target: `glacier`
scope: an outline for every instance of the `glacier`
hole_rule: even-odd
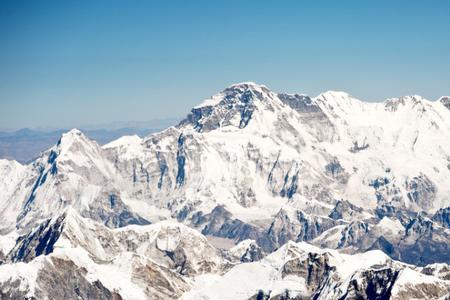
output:
[[[74,129],[62,135],[58,143],[27,165],[0,159],[0,298],[75,299],[306,299],[443,299],[450,296],[450,116],[449,96],[433,102],[415,94],[374,103],[361,101],[344,92],[329,91],[312,98],[303,94],[275,93],[265,86],[250,82],[232,85],[197,106],[177,125],[145,137],[125,136],[103,146],[87,138],[81,131]]]

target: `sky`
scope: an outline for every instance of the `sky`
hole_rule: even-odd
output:
[[[251,1],[214,1],[155,1],[124,0],[92,1],[13,1],[0,0],[0,128],[47,127],[69,127],[118,121],[145,121],[157,118],[184,117],[194,106],[233,83],[251,81],[266,85],[276,92],[302,93],[314,96],[328,90],[343,90],[360,99],[377,102],[390,97],[417,94],[433,100],[450,93],[450,1],[439,0],[423,1],[360,1]]]

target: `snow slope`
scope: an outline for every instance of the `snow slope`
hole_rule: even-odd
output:
[[[37,246],[46,232],[74,232],[69,244],[75,240],[90,255],[102,260],[116,258],[121,267],[125,259],[136,260],[138,265],[148,265],[144,257],[153,256],[145,252],[122,253],[121,245],[114,253],[97,246],[100,241],[97,235],[115,237],[126,227],[126,235],[133,236],[148,226],[165,226],[172,236],[180,233],[164,222],[178,222],[195,229],[201,234],[230,241],[240,245],[223,254],[229,265],[237,264],[235,272],[242,275],[260,270],[262,278],[255,278],[253,290],[244,290],[245,295],[251,297],[259,285],[278,287],[280,293],[292,283],[280,275],[267,261],[256,263],[263,255],[290,243],[306,241],[320,247],[338,249],[341,254],[327,250],[329,258],[345,260],[344,252],[354,261],[359,261],[359,253],[379,249],[395,259],[422,266],[433,263],[450,263],[450,225],[448,209],[450,201],[450,110],[446,96],[433,102],[416,95],[389,99],[378,103],[364,102],[344,92],[330,91],[315,97],[299,94],[275,93],[265,86],[247,82],[230,86],[193,109],[180,124],[143,138],[136,136],[126,136],[101,147],[76,128],[64,134],[57,144],[27,166],[0,159],[0,261],[11,259],[21,251],[24,240],[33,240]],[[45,245],[19,256],[39,271],[46,262],[41,256],[52,255],[64,238],[51,247]],[[103,226],[101,230],[81,229],[74,224],[60,228],[58,218],[66,214],[68,210],[87,221],[86,226]],[[364,266],[343,275],[342,267],[337,272],[342,280],[362,270],[366,283],[379,277],[394,278]],[[212,277],[201,275],[206,282],[226,282],[229,275],[219,276],[227,268],[210,272]],[[166,240],[164,251],[171,254],[178,243],[177,238]],[[197,262],[189,270],[194,273],[220,263],[200,267]],[[95,293],[113,292],[106,281]],[[333,295],[342,295],[341,291],[358,292],[343,286],[339,291],[332,289]],[[63,258],[65,264],[85,254]],[[76,231],[91,232],[76,239]],[[301,285],[297,293],[312,293]],[[164,265],[164,273],[175,265]],[[400,284],[395,292],[401,294]]]

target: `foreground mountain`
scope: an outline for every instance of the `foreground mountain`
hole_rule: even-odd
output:
[[[252,241],[245,242],[227,251],[215,249],[202,234],[179,223],[163,221],[153,225],[138,226],[132,225],[117,229],[110,229],[99,223],[82,218],[70,207],[61,215],[45,221],[36,229],[19,239],[7,257],[6,264],[0,265],[0,295],[5,299],[35,298],[40,299],[171,299],[180,297],[184,299],[255,299],[263,297],[274,299],[358,299],[362,297],[402,299],[437,299],[450,294],[449,265],[431,265],[424,268],[419,268],[391,260],[387,255],[378,250],[352,255],[341,254],[334,250],[321,249],[304,243],[289,242],[265,258],[247,261],[252,250]],[[242,255],[240,261],[234,258],[239,251]]]
[[[417,95],[391,99],[381,103],[365,103],[343,92],[326,92],[314,98],[296,94],[276,94],[265,87],[251,82],[231,86],[195,108],[180,124],[142,139],[136,136],[126,136],[101,147],[77,129],[63,134],[58,143],[28,165],[3,160],[0,164],[0,247],[1,268],[18,272],[8,272],[1,279],[4,297],[47,297],[49,278],[77,277],[83,284],[80,288],[67,281],[64,298],[177,298],[220,298],[214,291],[222,291],[225,299],[279,297],[329,299],[440,298],[449,293],[445,273],[450,262],[450,110],[446,96],[433,103]],[[161,230],[178,241],[171,247],[152,246],[154,251],[143,250]],[[128,276],[121,287],[101,276],[106,269]],[[47,266],[54,263],[68,266],[73,274],[59,274]],[[177,247],[182,231],[199,240]],[[194,248],[200,244],[209,251],[207,257],[197,256]],[[292,248],[300,254],[287,260],[282,254]],[[253,283],[241,287],[237,283],[252,274]],[[381,261],[370,265],[360,264],[361,260]],[[131,240],[119,238],[124,229]],[[279,273],[284,267],[293,269],[291,273]],[[80,223],[89,224],[84,228],[73,229]],[[207,283],[211,284],[211,289],[199,287]],[[314,271],[304,266],[315,265]]]

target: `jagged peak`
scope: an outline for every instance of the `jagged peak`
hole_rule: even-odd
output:
[[[87,137],[78,129],[75,128],[70,130],[69,131],[62,134],[57,144],[58,147],[62,147],[62,148],[67,145],[72,143],[77,140],[83,139],[87,139]]]
[[[280,100],[275,93],[269,90],[266,86],[250,82],[239,83],[234,84],[217,94],[206,100],[198,106],[194,107],[185,119],[181,121],[178,127],[182,127],[187,124],[192,125],[196,131],[208,131],[231,124],[241,129],[246,127],[252,116],[253,112],[257,110],[260,104],[270,106],[275,103],[281,104]],[[237,120],[236,116],[240,117],[237,123],[232,123]]]
[[[277,250],[266,257],[270,261],[287,261],[292,259],[298,257],[302,256],[308,253],[314,253],[319,254],[323,253],[327,251],[333,251],[328,249],[322,249],[308,243],[304,242],[296,242],[289,240],[282,246]]]
[[[271,91],[267,86],[254,83],[255,82],[245,82],[241,83],[233,84],[220,93],[226,97],[224,98],[238,98],[241,102],[245,102],[255,100],[266,100],[275,98],[276,94]],[[252,95],[251,98],[247,96]]]
[[[253,82],[242,82],[240,83],[232,84],[221,92],[205,100],[200,104],[194,107],[194,109],[200,109],[206,107],[213,107],[218,105],[224,100],[228,98],[233,98],[237,96],[246,92],[249,92],[255,95],[260,99],[265,97],[271,97],[273,93],[264,85],[257,84]]]
[[[232,89],[242,89],[246,90],[250,89],[261,90],[269,90],[267,86],[266,85],[258,84],[254,82],[248,81],[249,82],[245,82],[235,83],[227,87],[225,90]]]
[[[67,132],[62,134],[62,136],[79,136],[83,135],[82,131],[76,128],[74,128],[72,129]]]
[[[441,97],[440,97],[438,101],[444,105],[444,106],[450,110],[450,96],[443,96]]]
[[[289,97],[298,98],[306,98],[306,97],[310,98],[310,96],[306,94],[300,93],[278,93],[279,96]]]
[[[43,164],[55,169],[51,172],[56,174],[56,161],[71,161],[79,163],[82,161],[86,161],[94,153],[98,153],[101,149],[97,142],[90,139],[78,129],[74,129],[62,134],[56,145],[41,153],[40,158],[33,163],[41,168]]]
[[[384,102],[393,102],[397,101],[404,102],[415,102],[428,101],[427,99],[420,95],[414,94],[416,95],[406,95],[398,97],[394,97],[386,99]]]
[[[72,144],[79,142],[87,144],[90,144],[95,143],[94,141],[89,139],[81,130],[74,128],[67,132],[62,134],[60,139],[57,144],[57,147],[61,149],[65,149],[69,148]]]
[[[397,111],[400,105],[404,106],[421,108],[420,109],[421,111],[425,110],[425,105],[429,104],[432,102],[419,95],[405,95],[407,96],[396,97],[387,99],[383,102],[386,109],[386,110],[393,111]]]

